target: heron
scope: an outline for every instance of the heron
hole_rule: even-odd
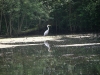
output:
[[[48,29],[44,32],[44,36],[48,35],[49,31],[49,26],[50,26],[52,25],[47,25],[47,27]]]

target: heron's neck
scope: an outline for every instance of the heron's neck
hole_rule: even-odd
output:
[[[48,29],[49,31],[49,27],[47,27]]]

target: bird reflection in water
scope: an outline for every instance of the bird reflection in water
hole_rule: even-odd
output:
[[[44,45],[48,48],[48,52],[53,52],[50,50],[50,46],[48,42],[48,41],[44,41]]]

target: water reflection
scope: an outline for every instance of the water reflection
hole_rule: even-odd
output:
[[[48,48],[48,52],[52,52],[51,48],[47,40],[45,42],[44,40],[44,45]]]
[[[15,43],[13,48],[5,48],[0,49],[0,75],[100,75],[100,46],[98,42],[100,42],[100,40],[94,40],[94,41],[89,38],[91,37],[81,38],[81,40],[77,39],[79,38],[68,38],[64,37],[62,38],[58,38],[60,39],[46,41],[46,39],[41,40],[43,41],[35,42],[17,43]],[[5,44],[5,43],[2,45],[9,45],[11,46],[13,44]],[[73,36],[71,37],[75,37],[77,36]],[[14,46],[16,45],[18,45],[18,46]],[[29,39],[28,37],[27,39]],[[31,40],[33,40],[32,38]]]

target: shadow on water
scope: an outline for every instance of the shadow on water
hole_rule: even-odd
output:
[[[13,42],[12,40],[2,41],[0,42],[0,46],[3,46],[1,47],[0,48],[0,74],[3,75],[100,75],[100,40],[96,39],[95,38],[95,37],[88,36],[84,36],[68,35],[70,36],[62,35],[64,36],[60,36],[40,37],[42,38],[37,37],[38,39],[35,39],[33,36],[33,39],[29,37],[27,38],[28,39],[24,38],[19,41],[17,41],[13,39]],[[39,38],[41,40],[38,40]],[[19,40],[18,38],[17,40]]]

